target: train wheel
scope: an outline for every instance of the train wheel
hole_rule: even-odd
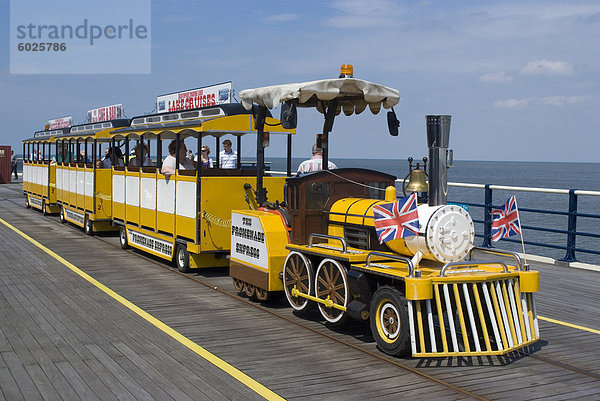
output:
[[[25,201],[25,207],[29,209],[30,207],[31,209],[31,206],[29,202],[29,198],[30,197],[26,196]]]
[[[120,230],[119,239],[120,245],[123,250],[124,248],[124,250],[129,248],[127,232],[125,227],[123,226],[121,226]]]
[[[90,216],[86,214],[84,224],[84,231],[86,235],[93,235],[94,231],[93,230],[93,221],[88,217]]]
[[[255,292],[256,299],[259,301],[265,301],[269,300],[269,292],[266,290],[262,288],[256,287]]]
[[[177,246],[175,258],[176,266],[180,272],[187,273],[191,271],[189,266],[190,262],[190,258],[189,253],[185,245],[179,244]]]
[[[387,286],[383,286],[376,291],[371,302],[370,313],[370,327],[379,349],[389,355],[396,356],[404,355],[408,354],[410,343],[410,339],[407,306],[407,302],[397,289]]]
[[[233,283],[234,287],[238,292],[242,292],[244,287],[244,282],[241,280],[234,278],[233,279]]]
[[[244,290],[243,288],[244,293],[248,298],[252,298],[255,296],[256,292],[256,288],[255,286],[248,283],[244,283]]]
[[[349,295],[348,282],[346,272],[346,268],[337,261],[330,259],[324,259],[320,264],[317,270],[315,278],[315,295],[321,299],[331,299],[334,303],[346,307],[349,301]],[[345,312],[338,309],[327,307],[319,302],[318,307],[323,317],[330,323],[341,323],[346,316]]]
[[[42,203],[41,210],[43,216],[46,216],[48,214],[47,211],[46,207],[46,203],[45,199],[42,199]]]
[[[293,251],[288,254],[284,264],[283,275],[283,280],[285,295],[289,303],[295,310],[300,311],[304,310],[308,306],[309,300],[305,298],[292,296],[291,293],[294,287],[301,292],[306,294],[310,294],[312,286],[312,263],[304,255],[295,251]]]
[[[59,216],[60,222],[64,224],[66,222],[64,208],[62,205],[60,208]]]

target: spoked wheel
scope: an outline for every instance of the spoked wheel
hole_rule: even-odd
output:
[[[335,304],[347,307],[349,300],[349,290],[346,272],[346,268],[337,261],[330,259],[324,259],[320,264],[317,270],[315,278],[315,295],[321,299],[331,299]],[[330,323],[341,323],[344,319],[346,315],[344,311],[332,307],[329,308],[319,302],[318,307],[323,317]]]
[[[238,292],[242,292],[243,291],[244,283],[243,281],[235,278],[233,278],[233,283],[234,287]]]
[[[244,283],[244,286],[243,291],[246,296],[250,298],[252,298],[255,296],[256,292],[256,288],[255,286],[248,283]]]
[[[62,205],[60,208],[59,216],[60,222],[64,224],[66,222],[64,208]]]
[[[186,273],[190,272],[190,258],[189,253],[185,245],[179,244],[177,246],[175,258],[176,266],[180,272]]]
[[[93,230],[93,222],[86,213],[84,224],[84,231],[86,235],[93,235],[94,231]]]
[[[255,292],[256,299],[259,301],[265,301],[269,300],[269,291],[266,291],[268,290],[262,288],[256,287]]]
[[[410,348],[410,338],[408,318],[407,303],[406,299],[395,288],[388,286],[383,286],[376,291],[371,302],[370,313],[370,325],[373,337],[375,338],[378,348],[387,354],[394,356],[407,355]]]
[[[123,250],[124,248],[124,250],[129,248],[127,232],[125,227],[123,226],[121,226],[120,230],[119,239],[120,245]]]
[[[286,298],[291,306],[297,311],[301,311],[307,308],[309,300],[305,298],[292,296],[292,290],[294,287],[301,292],[307,294],[311,294],[312,284],[312,263],[304,255],[295,251],[293,251],[288,254],[284,264],[283,275],[283,284]]]

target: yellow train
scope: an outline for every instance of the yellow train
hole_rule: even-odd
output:
[[[373,113],[398,104],[398,90],[349,77],[343,70],[341,78],[244,90],[240,94],[244,106],[264,111],[282,103],[281,120],[284,126],[295,127],[296,107],[315,107],[326,117],[321,138],[323,170],[287,178],[284,203],[266,204],[257,210],[234,210],[232,214],[232,238],[230,273],[237,288],[253,298],[266,299],[272,294],[283,291],[292,308],[301,312],[315,305],[327,323],[338,324],[347,318],[368,321],[379,348],[389,355],[411,355],[417,357],[499,355],[527,346],[538,340],[539,333],[533,293],[538,291],[538,273],[523,265],[517,253],[473,248],[474,228],[469,212],[458,206],[446,204],[447,185],[446,170],[451,162],[449,149],[450,116],[427,116],[427,136],[429,151],[429,183],[418,191],[427,194],[428,202],[420,201],[418,205],[418,235],[399,238],[380,244],[375,229],[374,207],[396,201],[395,177],[377,171],[349,168],[328,170],[328,138],[336,115],[360,113],[368,107]],[[389,132],[397,136],[399,124],[392,109],[388,114]],[[494,253],[494,260],[474,260],[474,256],[487,256]]]
[[[267,300],[273,295],[284,294],[292,308],[301,312],[316,306],[326,322],[337,325],[348,318],[368,321],[379,348],[390,355],[437,356],[500,355],[537,342],[539,335],[533,292],[538,291],[538,273],[523,265],[517,254],[473,247],[474,229],[470,214],[460,207],[446,204],[450,116],[427,116],[427,136],[429,151],[429,184],[407,187],[420,193],[418,235],[379,243],[373,209],[397,201],[395,177],[378,171],[353,168],[328,169],[329,137],[336,116],[358,114],[368,108],[375,115],[383,108],[390,109],[399,102],[398,90],[353,78],[347,67],[338,78],[247,90],[240,93],[242,104],[225,103],[198,108],[83,124],[67,128],[41,131],[23,142],[24,168],[23,190],[28,205],[48,213],[59,213],[61,220],[81,227],[90,235],[97,231],[118,230],[121,247],[134,247],[174,263],[181,270],[228,265],[235,287],[253,299]],[[295,176],[291,175],[291,137],[296,131],[297,107],[314,107],[325,116],[323,131],[318,138],[324,170]],[[185,141],[199,153],[211,137],[218,156],[222,139],[230,136],[237,144],[237,158],[231,168],[205,168],[199,163],[187,169]],[[287,177],[271,175],[265,168],[265,149],[271,134],[287,136]],[[242,142],[249,134],[256,151],[256,164],[246,169],[240,160]],[[163,141],[170,142],[175,169],[172,174],[162,174]],[[392,109],[387,116],[389,132],[397,137],[399,124]],[[271,117],[269,109],[282,103],[280,121]],[[185,95],[172,102],[180,109]]]

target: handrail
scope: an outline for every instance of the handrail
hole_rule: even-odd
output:
[[[406,262],[409,272],[409,277],[414,277],[414,265],[411,259],[409,258],[398,255],[390,254],[385,253],[376,251],[372,251],[367,255],[366,262],[366,267],[370,267],[370,262],[371,256],[377,256],[384,257],[390,259]]]
[[[325,234],[311,233],[309,236],[309,242],[308,246],[311,247],[313,246],[313,238],[317,238],[328,239],[338,240],[341,242],[342,246],[343,253],[347,253],[347,244],[344,238],[337,236],[333,236]]]
[[[515,258],[517,263],[517,270],[524,270],[521,258],[516,252],[509,251],[497,249],[478,247],[473,247],[469,253],[469,260],[472,260],[474,251],[479,251],[499,255],[511,257]]]
[[[484,262],[452,262],[445,264],[442,268],[440,272],[440,277],[445,277],[445,273],[447,269],[457,267],[479,266],[482,265],[494,265],[498,264],[504,267],[504,273],[509,273],[508,267],[504,262],[500,261],[488,261]]]

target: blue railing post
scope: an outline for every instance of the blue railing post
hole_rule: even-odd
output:
[[[483,247],[492,248],[491,239],[492,217],[492,191],[489,184],[485,184],[485,197],[484,204],[485,202],[484,213],[484,233],[483,242],[481,246]]]
[[[577,261],[575,254],[576,240],[576,231],[577,203],[577,196],[575,193],[575,189],[571,189],[569,192],[569,208],[568,221],[567,248],[565,257],[559,260],[567,262],[573,262]]]

